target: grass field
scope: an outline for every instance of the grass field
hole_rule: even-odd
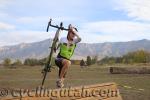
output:
[[[88,67],[84,68],[80,68],[80,66],[74,65],[71,65],[67,74],[66,80],[65,82],[66,86],[79,86],[84,85],[101,83],[110,82],[114,82],[120,85],[123,85],[121,86],[118,86],[120,90],[123,100],[150,100],[150,74],[110,74],[109,71],[109,67],[111,66],[101,66],[95,65]],[[42,67],[40,66],[28,67],[30,66],[26,66],[22,67],[18,67],[15,69],[4,68],[0,68],[0,88],[22,88],[33,89],[40,85],[41,85],[42,78],[41,71]],[[57,67],[54,67],[56,68],[51,71],[53,72],[48,73],[47,78],[45,83],[45,87],[50,88],[55,88],[56,86],[55,81],[56,83],[58,71]],[[128,86],[127,88],[123,87],[122,86]],[[142,89],[143,90],[138,90],[138,89]],[[131,88],[128,87],[133,87]]]

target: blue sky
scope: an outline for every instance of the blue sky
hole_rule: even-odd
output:
[[[54,36],[55,30],[51,28],[49,33],[45,32],[47,24],[50,18],[52,18],[54,24],[59,24],[62,20],[66,28],[70,23],[77,27],[79,31],[79,35],[82,37],[82,42],[91,43],[111,42],[126,41],[145,39],[150,39],[150,0],[73,0],[34,0],[0,0],[0,46],[8,45],[12,45],[22,43],[28,43],[32,42],[41,41],[49,38]],[[66,36],[66,32],[61,32],[60,38]]]

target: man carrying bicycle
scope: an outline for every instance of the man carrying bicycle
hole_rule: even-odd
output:
[[[82,39],[78,36],[77,32],[78,33],[76,28],[75,28],[70,25],[69,26],[69,30],[67,36],[68,37],[62,38],[60,39],[60,43],[58,44],[57,49],[60,48],[60,50],[55,60],[56,65],[59,67],[59,79],[56,81],[57,87],[61,88],[64,87],[64,79],[66,75],[68,68],[71,64],[70,58],[71,58],[74,53],[75,47],[76,49],[76,44],[80,42],[81,40]]]

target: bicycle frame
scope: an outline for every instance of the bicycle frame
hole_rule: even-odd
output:
[[[51,23],[52,19],[50,19],[50,20],[47,27],[47,33],[49,30],[49,26],[56,28],[57,28],[57,30],[54,37],[52,44],[50,53],[46,61],[45,67],[42,71],[44,78],[43,76],[42,85],[43,87],[46,78],[47,72],[50,72],[51,70],[52,64],[52,60],[54,49],[55,47],[56,49],[56,43],[60,40],[58,38],[61,31],[64,30],[68,31],[70,29],[67,29],[63,27],[63,23],[61,21],[60,26],[56,25],[52,25]]]

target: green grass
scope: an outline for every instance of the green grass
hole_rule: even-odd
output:
[[[107,66],[100,66],[96,65],[81,69],[79,66],[72,65],[69,69],[67,75],[65,82],[67,86],[77,86],[84,85],[101,83],[110,82],[114,82],[122,86],[120,86],[119,87],[121,94],[124,100],[150,100],[150,95],[149,97],[150,91],[150,75],[148,74],[110,74],[109,71],[109,67]],[[40,85],[41,85],[42,78],[41,71],[42,67],[40,66],[31,67],[27,66],[23,66],[25,67],[20,67],[15,69],[1,68],[0,71],[0,87],[3,88],[29,88],[27,89],[35,88]],[[58,70],[56,66],[55,69],[52,70],[52,72],[48,73],[47,78],[45,82],[45,87],[50,88],[56,88],[55,83],[57,79]],[[132,87],[132,89],[130,89],[122,87],[123,86],[125,86],[123,85]],[[137,89],[144,89],[144,91],[140,91]]]

